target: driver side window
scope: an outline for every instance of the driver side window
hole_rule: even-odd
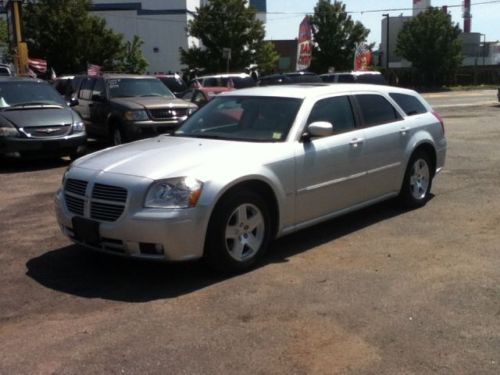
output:
[[[334,134],[336,134],[352,130],[355,128],[355,122],[351,104],[349,98],[346,96],[338,96],[320,100],[315,104],[309,116],[307,123],[308,124],[319,121],[325,121],[331,123],[333,126]]]

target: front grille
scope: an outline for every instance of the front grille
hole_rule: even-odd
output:
[[[69,211],[77,215],[83,216],[84,214],[84,199],[67,194],[65,194],[66,205]]]
[[[112,222],[117,220],[121,215],[123,213],[124,207],[123,205],[110,204],[99,202],[91,202],[91,212],[90,214],[91,218],[99,220]]]
[[[152,119],[157,121],[164,120],[177,120],[183,118],[187,116],[187,108],[163,108],[159,109],[150,109],[149,111]]]
[[[111,201],[118,202],[125,202],[127,197],[127,193],[126,189],[119,187],[95,183],[93,191],[92,198]]]
[[[38,138],[48,138],[57,137],[69,134],[71,130],[71,124],[64,124],[62,125],[52,125],[32,127],[24,127],[23,130],[25,133],[31,137]]]
[[[85,194],[86,189],[87,185],[87,181],[75,179],[67,179],[65,185],[65,190],[68,192],[79,195],[84,196]]]
[[[92,219],[111,222],[115,221],[121,216],[125,209],[127,198],[127,190],[122,187],[96,183],[93,187],[91,197],[87,198],[85,194],[87,189],[88,182],[76,179],[67,179],[65,185],[65,196],[66,206],[69,211],[77,215],[88,217]],[[84,209],[88,206],[88,212]]]

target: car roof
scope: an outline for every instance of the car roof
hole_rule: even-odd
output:
[[[221,93],[220,96],[260,96],[283,97],[303,99],[312,96],[318,96],[332,94],[351,94],[363,92],[369,92],[402,93],[414,95],[415,91],[407,89],[391,86],[368,84],[346,84],[342,83],[338,84],[318,83],[304,83],[302,84],[281,85],[271,86],[263,86],[241,89],[234,91]]]
[[[46,82],[41,79],[37,79],[29,77],[22,77],[4,76],[0,76],[0,82],[31,82],[42,83]]]
[[[251,76],[246,73],[229,73],[225,74],[217,74],[200,76],[193,78],[196,79],[216,78],[224,78],[235,77],[244,78],[249,77]]]
[[[343,72],[336,72],[321,74],[321,76],[326,76],[345,75],[357,75],[355,76],[364,75],[381,75],[381,72],[377,71],[347,71]]]

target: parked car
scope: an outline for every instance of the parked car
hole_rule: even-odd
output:
[[[84,76],[78,89],[76,96],[78,103],[75,108],[84,120],[87,131],[89,137],[110,139],[114,145],[173,131],[197,108],[194,104],[176,98],[168,88],[157,78],[152,76],[121,74],[104,74],[100,76]]]
[[[52,83],[52,85],[68,102],[75,98],[76,92],[85,76],[79,75],[67,75],[63,76],[58,76]]]
[[[159,74],[155,76],[163,82],[167,87],[175,96],[180,98],[188,88],[186,84],[182,78],[177,74]]]
[[[255,81],[249,74],[243,73],[231,73],[229,74],[223,74],[209,75],[201,76],[191,80],[188,85],[190,88],[203,87],[212,87],[216,86],[231,87],[236,89],[252,87],[256,85]]]
[[[315,83],[322,82],[320,77],[314,73],[310,72],[302,72],[295,72],[279,73],[260,77],[257,82],[257,86],[280,85],[284,84],[305,83]]]
[[[376,71],[353,71],[351,72],[341,72],[329,73],[320,75],[323,82],[332,83],[360,83],[375,84],[386,85],[388,84],[384,77],[380,72]]]
[[[9,65],[5,64],[0,64],[0,76],[13,76],[12,70],[11,69]]]
[[[71,109],[60,95],[45,81],[26,78],[0,77],[0,155],[20,157],[19,156],[47,154],[52,155],[70,155],[73,159],[80,155],[85,149],[86,137],[84,126],[80,116]]]
[[[55,199],[57,218],[63,233],[76,243],[95,250],[132,257],[176,261],[203,257],[213,266],[224,271],[241,271],[253,266],[269,246],[271,240],[317,223],[389,198],[398,197],[405,207],[421,207],[428,201],[434,175],[444,167],[446,149],[446,140],[442,121],[425,100],[414,91],[392,87],[368,85],[309,85],[305,84],[244,89],[220,94],[195,113],[174,133],[106,150],[80,158],[67,171]]]
[[[233,90],[232,88],[224,87],[202,87],[198,88],[192,88],[185,91],[181,98],[184,100],[189,101],[195,104],[200,108],[205,105],[208,101],[212,99],[217,95],[221,93]]]

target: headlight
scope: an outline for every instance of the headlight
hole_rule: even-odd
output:
[[[187,208],[194,207],[197,203],[202,191],[203,183],[193,178],[187,177],[178,177],[180,178],[175,178],[157,181],[152,184],[147,193],[144,205],[147,208]]]
[[[84,123],[81,121],[76,121],[78,122],[74,122],[72,126],[73,128],[73,133],[75,133],[84,132],[85,130]]]
[[[136,110],[134,111],[126,111],[124,114],[124,118],[129,121],[144,121],[149,119],[147,112],[144,110]]]
[[[7,137],[15,137],[19,136],[19,133],[17,129],[12,125],[5,120],[4,120],[0,118],[0,136]]]

